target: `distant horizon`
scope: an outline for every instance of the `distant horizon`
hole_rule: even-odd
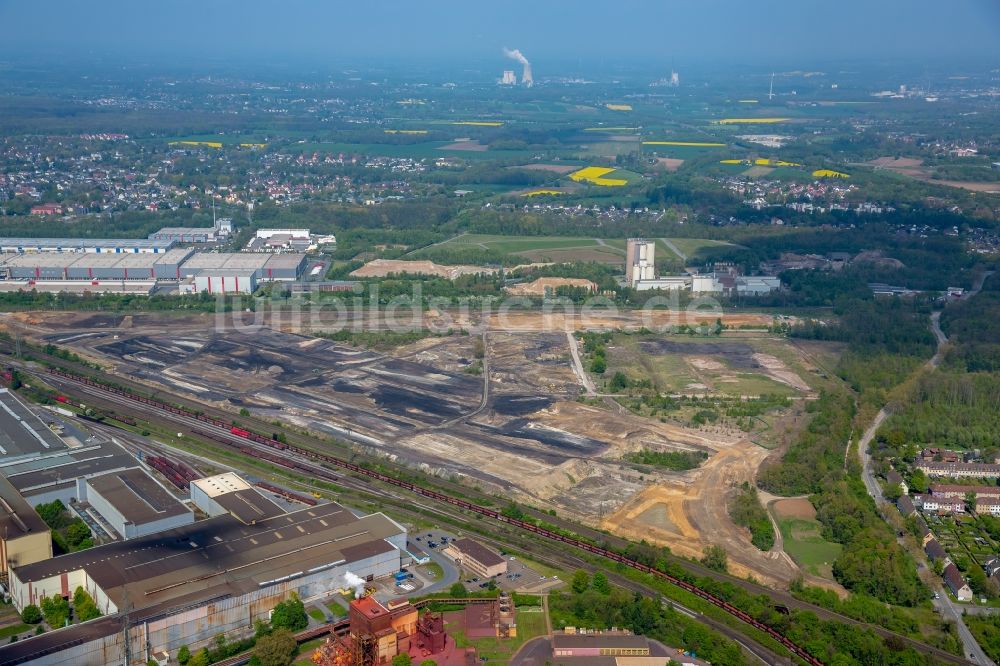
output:
[[[489,62],[504,63],[503,47],[520,49],[532,62],[601,64],[619,66],[638,63],[689,66],[693,64],[799,68],[839,62],[937,64],[971,62],[1000,63],[1000,4],[991,0],[883,0],[877,3],[849,0],[826,4],[779,0],[754,5],[718,0],[638,0],[615,8],[593,0],[569,3],[514,0],[487,7],[455,0],[439,0],[431,4],[376,0],[364,6],[299,0],[278,3],[261,0],[196,2],[185,0],[156,4],[106,0],[97,12],[92,5],[65,0],[42,3],[0,2],[0,21],[9,28],[0,49],[0,60],[95,60],[125,57],[144,62],[198,63],[227,62],[299,64],[327,60],[398,63]]]

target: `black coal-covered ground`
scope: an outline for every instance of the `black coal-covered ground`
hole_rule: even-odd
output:
[[[435,423],[445,419],[457,417],[463,413],[463,406],[457,403],[447,401],[439,397],[420,392],[386,384],[382,384],[371,392],[371,397],[378,407],[389,412],[405,416],[429,423]]]
[[[521,416],[534,413],[548,407],[553,403],[554,399],[550,397],[533,395],[501,395],[493,397],[490,407],[496,413],[509,416]]]

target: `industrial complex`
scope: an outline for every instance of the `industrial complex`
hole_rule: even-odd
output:
[[[398,572],[406,539],[406,529],[380,513],[359,518],[339,504],[330,503],[247,523],[229,513],[182,527],[23,566],[10,573],[10,591],[18,610],[48,595],[64,595],[81,585],[92,597],[106,617],[45,634],[27,641],[0,648],[0,662],[89,665],[144,662],[157,653],[173,653],[183,644],[195,647],[208,643],[217,636],[252,632],[255,621],[268,619],[270,610],[294,591],[304,601],[347,587],[347,573],[371,580]],[[124,629],[126,612],[128,616],[127,640]]]
[[[57,417],[42,418],[4,388],[0,394],[0,550],[5,588],[18,612],[49,597],[68,597],[79,587],[90,595],[103,617],[62,628],[0,648],[0,663],[89,665],[145,663],[155,655],[172,654],[182,645],[203,646],[220,634],[238,636],[252,631],[256,621],[267,621],[271,609],[294,592],[303,600],[327,596],[337,590],[353,588],[353,581],[391,577],[406,560],[406,529],[383,514],[359,516],[335,502],[288,511],[233,472],[191,481],[189,498],[180,498],[154,478],[142,462],[113,441],[87,435]],[[50,530],[34,507],[58,499],[101,534],[102,545],[54,557]],[[205,518],[196,522],[195,511]]]
[[[306,265],[306,255],[292,252],[238,253],[223,253],[173,247],[174,241],[132,241],[136,246],[149,249],[126,251],[130,244],[110,249],[106,246],[93,246],[96,250],[74,248],[68,239],[54,239],[30,251],[23,250],[23,239],[0,240],[0,246],[6,249],[19,248],[0,256],[0,289],[9,290],[71,291],[151,293],[158,288],[187,293],[252,293],[260,283],[270,281],[294,281],[302,275]]]
[[[625,284],[638,291],[661,290],[682,290],[697,294],[717,294],[758,296],[780,289],[781,283],[777,277],[765,276],[746,276],[738,274],[734,266],[730,265],[719,267],[711,273],[699,274],[692,272],[680,275],[670,275],[657,276],[655,260],[656,242],[638,238],[630,238],[626,244]]]

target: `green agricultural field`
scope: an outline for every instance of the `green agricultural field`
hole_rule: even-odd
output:
[[[625,253],[623,239],[602,240],[584,237],[564,237],[554,236],[520,237],[489,235],[467,234],[446,241],[436,247],[443,248],[476,247],[522,256],[529,261],[540,261],[547,260],[568,262],[577,261],[595,261],[609,263],[619,263],[623,261]]]
[[[814,519],[790,518],[780,518],[778,522],[783,540],[783,549],[804,569],[812,574],[832,579],[832,566],[842,550],[843,546],[837,543],[826,541],[821,535],[821,524]]]
[[[668,238],[669,241],[682,253],[688,257],[695,257],[702,249],[728,246],[735,246],[735,244],[723,241],[708,239],[682,238]],[[664,246],[663,249],[673,255],[674,253]]]
[[[728,151],[729,147],[721,146],[717,147],[711,146],[690,146],[658,145],[640,144],[643,154],[648,156],[654,154],[660,157],[668,157],[682,159],[691,159],[703,156],[713,152]],[[647,137],[642,138],[647,141],[668,140],[657,137],[652,138]],[[706,143],[713,140],[705,139]]]
[[[478,151],[445,149],[451,141],[429,141],[423,142],[398,144],[394,143],[358,143],[314,142],[296,143],[287,147],[288,152],[305,152],[338,153],[419,159],[434,159],[444,157],[462,158],[470,161],[520,159],[527,159],[533,155],[532,151],[524,150],[492,150]]]

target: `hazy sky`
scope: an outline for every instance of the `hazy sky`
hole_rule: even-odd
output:
[[[628,62],[671,59],[684,63],[719,61],[795,66],[835,59],[921,60],[948,59],[976,60],[995,65],[1000,61],[1000,0],[394,0],[51,0],[0,0],[0,57],[47,55],[75,57],[110,54],[132,54],[138,58],[255,58],[272,61],[327,58],[356,63],[375,57],[381,60],[499,59],[502,46],[518,47],[533,60]]]

